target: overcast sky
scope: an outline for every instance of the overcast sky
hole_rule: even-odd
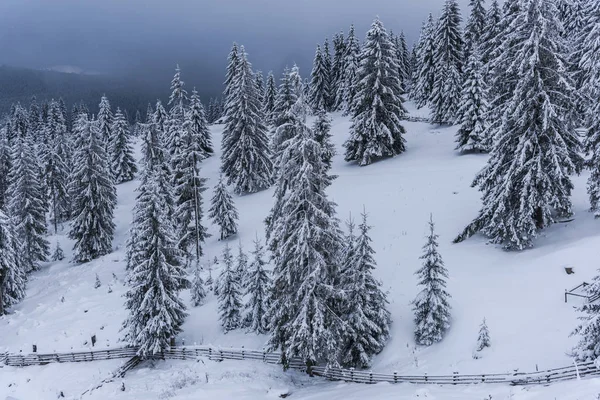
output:
[[[422,22],[429,12],[438,14],[445,0],[149,0],[0,0],[0,64],[40,68],[68,65],[99,73],[120,74],[135,72],[139,76],[168,78],[176,63],[180,64],[185,79],[214,85],[222,81],[227,54],[233,41],[244,44],[255,69],[280,71],[284,65],[298,63],[304,77],[308,74],[316,43],[340,30],[347,31],[350,24],[354,22],[358,36],[362,39],[375,15],[379,15],[387,28],[396,31],[404,30],[410,44],[416,40]],[[459,0],[465,19],[469,0]]]

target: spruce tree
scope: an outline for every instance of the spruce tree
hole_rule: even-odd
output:
[[[470,14],[464,32],[464,60],[469,60],[470,57],[474,48],[479,48],[486,26],[486,11],[483,5],[486,0],[470,0],[469,4],[470,8]]]
[[[133,131],[133,135],[137,137],[140,136],[140,131],[142,124],[142,119],[141,114],[139,109],[136,110],[134,126]]]
[[[341,247],[341,237],[335,212],[335,203],[329,200],[324,190],[331,183],[331,177],[327,175],[325,165],[322,160],[321,147],[314,139],[312,130],[305,125],[306,106],[301,101],[292,110],[295,134],[287,143],[281,156],[282,160],[277,179],[277,193],[286,195],[277,198],[272,210],[271,232],[268,245],[273,255],[274,269],[274,286],[269,318],[271,329],[269,349],[281,351],[284,368],[291,357],[300,357],[310,369],[318,360],[326,358],[331,362],[337,360],[342,327],[338,316],[331,311],[334,304],[335,280],[338,274],[338,258]],[[289,182],[294,182],[293,186],[283,189]]]
[[[241,312],[242,306],[239,282],[236,271],[233,265],[233,258],[229,247],[226,243],[223,253],[224,269],[221,273],[218,280],[219,284],[218,298],[219,314],[221,325],[225,333],[240,327],[241,321]]]
[[[9,186],[7,192],[8,205],[7,210],[13,222],[15,235],[20,245],[19,252],[23,269],[27,272],[39,269],[39,262],[45,261],[49,255],[49,244],[45,237],[47,231],[45,213],[45,195],[40,177],[40,169],[35,156],[33,153],[34,149],[30,138],[18,136],[13,141],[11,152],[12,165],[8,176]]]
[[[74,219],[68,236],[75,241],[74,250],[74,261],[78,263],[87,262],[111,252],[115,225],[113,221],[113,215],[116,202],[116,192],[109,169],[107,155],[96,124],[88,119],[87,114],[81,113],[76,123],[75,134],[80,145],[75,151],[73,170],[69,187],[69,192],[71,193],[72,211]]]
[[[431,122],[436,123],[452,123],[455,119],[461,92],[464,49],[461,27],[461,19],[459,7],[456,0],[446,0],[442,13],[438,22],[434,36],[435,49],[434,54],[435,63],[434,72],[434,80],[430,99],[431,109]]]
[[[468,64],[465,71],[465,79],[463,83],[460,103],[458,107],[457,116],[455,123],[461,125],[456,135],[457,149],[462,152],[469,151],[487,151],[487,147],[485,137],[485,133],[487,128],[486,115],[488,110],[487,93],[483,76],[483,67],[480,61],[480,54],[478,48],[476,47],[472,49]]]
[[[269,125],[272,125],[274,121],[274,117],[273,113],[275,108],[275,102],[277,95],[277,88],[275,83],[275,79],[272,71],[270,71],[267,78],[266,86],[265,91],[265,95],[263,101],[263,111],[266,119]]]
[[[386,294],[381,290],[381,283],[373,277],[372,272],[376,267],[374,256],[375,252],[372,247],[369,232],[371,228],[367,223],[367,213],[363,212],[362,221],[359,227],[359,234],[352,252],[353,256],[349,260],[343,271],[341,286],[347,299],[344,310],[346,318],[343,358],[343,363],[348,366],[364,368],[369,366],[373,355],[381,352],[390,335],[391,316],[387,308],[388,303]]]
[[[357,91],[353,108],[353,115],[349,138],[344,144],[346,161],[355,161],[362,166],[370,164],[378,158],[398,155],[405,150],[404,128],[401,124],[401,120],[406,114],[403,104],[404,100],[401,96],[400,80],[398,74],[399,67],[395,59],[394,48],[381,21],[377,18],[368,32],[360,57],[360,67],[357,78]]]
[[[496,135],[491,155],[486,166],[475,178],[474,185],[478,185],[483,194],[483,206],[478,216],[454,241],[459,242],[479,231],[489,238],[492,243],[502,244],[506,249],[520,250],[531,247],[540,230],[549,226],[558,219],[572,214],[570,196],[573,186],[570,175],[580,171],[583,161],[579,153],[580,143],[569,119],[569,114],[574,108],[575,95],[566,70],[564,56],[566,52],[561,38],[553,0],[526,0],[510,26],[512,33],[506,42],[513,45],[514,52],[513,62],[507,66],[506,75],[518,77],[515,89],[503,112],[501,128]]]
[[[166,146],[167,138],[166,134],[169,121],[169,116],[162,104],[160,100],[158,100],[155,107],[153,122],[156,124],[156,130],[157,128],[160,136],[161,136],[161,140]]]
[[[418,344],[428,346],[442,340],[445,333],[450,328],[450,305],[448,301],[450,296],[446,289],[446,281],[448,274],[438,250],[438,236],[435,232],[432,217],[429,222],[430,232],[427,238],[427,243],[423,246],[424,254],[420,257],[423,261],[423,265],[416,273],[419,277],[419,283],[423,288],[413,302],[413,306],[415,326],[415,339]]]
[[[255,81],[257,93],[257,96],[259,100],[259,104],[261,108],[264,102],[265,92],[265,86],[264,77],[262,71],[255,71],[254,73],[255,77]]]
[[[223,240],[237,233],[237,221],[239,217],[231,196],[228,191],[222,176],[220,176],[218,184],[215,186],[213,196],[211,200],[211,207],[209,210],[209,216],[215,224],[219,226],[220,232],[220,240]]]
[[[182,151],[182,143],[185,129],[184,126],[186,114],[186,109],[188,101],[187,91],[184,88],[185,85],[181,78],[181,71],[177,64],[174,77],[171,82],[171,93],[168,105],[172,107],[169,109],[168,119],[165,128],[166,130],[163,142],[167,150],[172,163],[178,157],[178,153]],[[172,169],[175,166],[171,164]]]
[[[248,299],[245,305],[246,314],[244,318],[244,325],[250,331],[259,334],[264,334],[268,332],[269,322],[268,324],[267,315],[270,304],[269,298],[272,282],[271,283],[270,271],[266,270],[266,265],[264,248],[258,238],[254,242],[254,249],[252,252],[252,260],[248,268],[245,280],[245,293]]]
[[[345,78],[344,75],[346,68],[345,62],[346,48],[346,44],[343,31],[334,35],[333,40],[334,53],[331,74],[331,84],[330,88],[331,92],[330,94],[333,100],[332,111],[344,111],[340,108],[343,104],[342,98],[338,94],[342,93],[341,87],[343,86]]]
[[[238,248],[238,254],[236,258],[236,267],[235,265],[236,275],[240,288],[243,292],[245,289],[245,285],[247,276],[248,264],[248,256],[244,253],[243,248],[241,241],[239,241]]]
[[[238,47],[237,43],[234,42],[228,56],[228,62],[226,70],[226,76],[224,84],[225,86],[225,90],[223,96],[226,106],[229,101],[230,101],[229,96],[234,84],[233,82],[236,78],[238,74],[240,62],[240,56]]]
[[[109,147],[110,149],[109,153],[111,157],[110,166],[114,182],[118,184],[132,180],[137,172],[137,168],[133,154],[133,149],[131,144],[131,140],[129,132],[129,126],[119,107],[117,108],[112,129],[112,135]]]
[[[273,156],[274,171],[273,175],[276,176],[280,156],[283,150],[283,145],[288,138],[289,140],[291,133],[289,132],[290,122],[290,116],[289,112],[298,99],[298,95],[292,85],[290,74],[290,70],[286,67],[283,72],[275,101],[273,113],[273,124],[275,129],[272,135],[271,142],[271,147]]]
[[[436,28],[435,22],[432,15],[429,14],[427,22],[423,25],[418,43],[416,49],[417,64],[414,71],[412,92],[411,96],[415,101],[418,108],[421,108],[429,103],[432,97],[432,93],[435,79],[435,62],[436,64],[435,52],[436,44],[434,40],[434,36]]]
[[[355,30],[352,24],[346,39],[344,59],[344,65],[343,82],[341,82],[336,91],[337,101],[340,102],[339,109],[343,111],[345,115],[350,114],[352,105],[353,105],[356,94],[356,90],[357,76],[360,64],[360,44],[355,35]]]
[[[331,140],[332,136],[330,132],[331,128],[331,119],[324,110],[319,110],[316,114],[316,118],[313,125],[314,139],[320,144],[322,151],[322,159],[326,166],[328,171],[331,169],[334,155],[336,154],[335,147]]]
[[[205,284],[202,278],[202,269],[198,263],[194,269],[194,274],[193,279],[191,283],[191,294],[192,306],[197,307],[204,304],[205,299],[207,295],[206,291],[204,287]]]
[[[97,117],[100,139],[104,142],[107,149],[112,138],[113,133],[112,129],[114,122],[114,117],[112,112],[110,103],[106,95],[102,95],[99,107],[99,109]]]
[[[315,110],[326,110],[331,96],[329,92],[330,88],[329,80],[330,76],[328,75],[330,71],[326,71],[326,64],[321,49],[320,45],[317,45],[315,56],[313,63],[313,68],[311,73],[310,94],[309,101],[314,111]]]
[[[69,193],[70,164],[72,157],[69,146],[67,134],[63,132],[48,137],[48,146],[45,146],[45,150],[43,155],[45,188],[50,212],[50,220],[53,224],[55,234],[58,230],[58,224],[69,219],[71,215],[71,203]]]
[[[24,267],[18,254],[22,251],[18,243],[19,243],[11,220],[0,209],[0,309],[0,316],[4,315],[8,308],[16,304],[25,297],[26,277]]]
[[[180,291],[189,286],[183,266],[182,254],[177,247],[172,222],[167,212],[169,205],[162,188],[168,182],[160,182],[166,178],[161,170],[161,166],[146,163],[134,210],[134,218],[131,229],[131,236],[137,240],[128,242],[128,253],[136,253],[131,259],[132,263],[127,279],[129,286],[126,296],[126,307],[130,313],[122,326],[126,333],[124,339],[130,346],[139,346],[138,355],[144,357],[153,355],[169,347],[171,341],[181,330],[181,326],[186,316],[186,308],[179,296]]]
[[[11,168],[11,154],[9,142],[5,136],[4,132],[0,132],[0,210],[5,209],[8,202],[7,195],[7,190],[10,182],[8,178],[9,172]]]
[[[479,40],[479,47],[483,65],[486,69],[486,73],[489,64],[498,44],[503,15],[502,14],[502,10],[497,0],[492,0],[491,4],[486,13],[484,27],[481,37]]]
[[[247,55],[242,45],[239,56],[239,65],[233,78],[227,89],[226,122],[222,142],[221,171],[227,179],[227,184],[234,184],[234,191],[238,194],[254,193],[268,188],[272,182],[272,171],[273,167],[264,118],[250,64],[247,59]]]
[[[192,139],[197,141],[203,154],[204,159],[209,157],[214,153],[212,139],[205,111],[200,99],[199,95],[195,88],[192,91],[188,113],[186,115],[186,120],[190,125],[186,128],[191,131],[194,138]]]
[[[326,111],[331,111],[333,104],[335,100],[335,93],[332,89],[332,73],[333,67],[332,60],[329,43],[329,39],[326,38],[323,45],[323,51],[322,56],[323,60],[324,72],[326,78],[325,81],[325,92],[327,97],[326,108],[325,106]]]
[[[51,258],[52,261],[60,261],[64,259],[65,258],[64,253],[61,247],[59,242],[57,241],[53,252]]]
[[[183,127],[183,134],[179,149],[172,160],[173,170],[175,213],[178,229],[178,248],[187,254],[192,247],[194,257],[198,261],[203,254],[202,246],[208,236],[207,230],[202,224],[202,219],[204,214],[202,193],[206,190],[205,184],[206,178],[201,177],[200,168],[200,162],[208,156],[205,150],[208,126],[196,91],[191,98],[195,108],[190,109]]]
[[[491,347],[491,342],[489,334],[489,330],[486,321],[486,319],[484,318],[480,327],[479,333],[477,341],[477,351],[481,351],[485,348],[487,347]]]

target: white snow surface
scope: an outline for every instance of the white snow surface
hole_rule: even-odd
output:
[[[350,119],[333,113],[332,135],[337,151],[332,170],[338,177],[328,191],[342,220],[352,213],[356,218],[366,206],[378,266],[375,273],[389,293],[389,308],[393,316],[392,337],[383,352],[373,360],[373,371],[404,374],[497,373],[518,370],[522,372],[572,365],[568,352],[577,340],[569,336],[577,323],[576,300],[564,301],[564,291],[592,278],[598,267],[594,256],[600,245],[600,224],[589,211],[585,185],[587,173],[574,177],[573,205],[575,221],[559,223],[541,233],[534,249],[521,252],[506,252],[477,235],[458,245],[451,240],[476,216],[481,204],[479,191],[470,187],[473,177],[486,162],[486,154],[459,155],[454,149],[456,127],[441,127],[405,121],[407,152],[362,168],[344,161],[342,145],[348,135]],[[70,263],[72,242],[67,237],[68,225],[49,239],[53,248],[58,239],[67,258],[60,262],[49,263],[30,276],[26,299],[15,307],[10,315],[0,317],[0,351],[29,353],[34,343],[41,353],[91,348],[90,335],[97,336],[96,348],[122,347],[120,329],[127,312],[124,307],[125,243],[139,181],[119,185],[114,252],[93,262],[77,265]],[[159,392],[187,374],[200,375],[198,382],[173,391],[175,398],[276,398],[279,387],[301,392],[306,399],[387,398],[396,392],[408,399],[482,399],[496,392],[500,398],[531,399],[554,398],[561,399],[590,398],[587,393],[600,392],[600,381],[595,379],[531,389],[488,386],[446,388],[384,385],[366,386],[307,380],[294,373],[282,373],[278,367],[246,362],[200,363],[172,361],[156,363],[154,368],[139,367],[124,379],[130,389],[122,394],[115,382],[101,398],[169,398]],[[440,251],[449,273],[448,290],[452,296],[452,326],[442,342],[426,348],[414,346],[411,301],[418,292],[414,272],[419,266],[430,212],[440,236]],[[0,369],[0,400],[5,393],[18,399],[43,398],[64,381],[57,376],[68,376],[70,395],[95,383],[124,360],[84,364]],[[208,344],[225,347],[262,349],[267,337],[239,330],[223,334],[218,319],[216,297],[210,294],[205,305],[192,309],[187,291],[182,294],[190,310],[177,344]],[[273,202],[271,190],[234,198],[240,215],[239,234],[229,241],[235,252],[239,239],[248,252],[256,235],[264,237],[264,220]],[[204,162],[201,173],[208,179],[205,195],[205,214],[218,176],[222,125],[211,126],[216,154]],[[212,265],[214,257],[220,257],[224,243],[218,240],[218,228],[205,218],[211,236],[205,244],[204,268],[211,265],[213,280],[218,276],[222,264]],[[485,316],[493,345],[473,360],[479,326]],[[39,395],[21,394],[20,388],[35,387]],[[205,384],[203,376],[205,370],[217,380]],[[409,111],[419,116],[427,113],[408,104]],[[575,274],[566,275],[564,267],[574,267]],[[94,290],[95,274],[103,285]],[[26,385],[26,376],[39,383]],[[7,387],[13,380],[21,383]]]

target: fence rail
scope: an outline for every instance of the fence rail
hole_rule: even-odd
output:
[[[369,371],[316,366],[311,369],[313,374],[332,380],[371,384],[382,382],[397,383],[452,385],[492,383],[519,385],[548,384],[555,382],[575,379],[582,377],[600,375],[600,371],[592,361],[581,364],[534,372],[519,372],[488,374],[460,374],[456,371],[451,375],[400,375],[396,372],[391,373],[380,373]],[[33,365],[43,365],[55,362],[87,362],[91,361],[130,358],[123,366],[123,373],[139,364],[141,359],[137,357],[137,348],[131,347],[113,349],[62,353],[37,354],[0,354],[0,361],[7,365],[19,367]],[[195,360],[199,357],[206,357],[213,361],[232,360],[252,360],[261,361],[268,364],[281,364],[280,354],[257,350],[212,347],[208,346],[194,346],[192,347],[173,347],[151,357],[157,359]],[[301,359],[290,359],[289,368],[306,371],[306,364]]]

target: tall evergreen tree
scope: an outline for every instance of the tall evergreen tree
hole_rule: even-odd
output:
[[[301,357],[309,369],[319,360],[326,358],[331,362],[337,359],[341,329],[339,317],[332,312],[338,256],[341,245],[341,237],[335,212],[335,204],[328,199],[324,190],[331,183],[331,177],[327,175],[325,165],[322,160],[321,147],[314,139],[312,131],[306,126],[305,117],[306,106],[299,101],[294,119],[296,135],[291,138],[285,146],[277,179],[278,193],[283,193],[282,187],[294,182],[293,186],[289,187],[285,196],[277,198],[271,213],[273,217],[269,245],[272,252],[274,264],[274,286],[269,318],[271,329],[269,347],[273,350],[279,349],[282,354],[284,368],[291,357]]]
[[[190,98],[190,105],[186,118],[190,126],[186,128],[192,132],[193,132],[194,138],[198,143],[205,159],[214,153],[212,139],[204,108],[200,100],[198,93],[194,87],[192,95]]]
[[[68,236],[75,241],[74,250],[74,262],[87,262],[111,252],[115,225],[113,221],[113,215],[116,202],[116,192],[109,169],[107,155],[96,124],[88,119],[87,114],[81,113],[77,122],[75,130],[80,145],[76,150],[69,190],[72,194],[72,210],[74,219]]]
[[[205,299],[207,295],[206,291],[204,287],[205,284],[202,278],[202,269],[198,263],[194,269],[194,273],[193,280],[191,284],[191,298],[193,306],[196,307],[204,304]]]
[[[437,123],[453,122],[456,117],[457,107],[460,100],[462,80],[463,55],[463,40],[460,26],[461,22],[460,10],[456,0],[446,0],[442,13],[438,22],[434,36],[435,49],[434,54],[435,61],[434,80],[430,101],[432,110],[431,115],[432,122]]]
[[[332,111],[337,111],[341,110],[340,107],[343,103],[338,95],[341,91],[340,87],[343,86],[345,78],[344,75],[346,68],[345,62],[346,48],[346,44],[343,31],[334,35],[333,40],[334,54],[332,63],[331,78],[330,95],[333,100],[332,107]]]
[[[317,45],[315,56],[313,63],[313,68],[311,73],[310,94],[309,101],[314,111],[322,109],[325,110],[328,108],[328,102],[331,96],[329,92],[330,87],[329,76],[330,71],[326,71],[326,63],[322,54],[320,45]]]
[[[245,282],[245,293],[248,299],[245,305],[246,314],[244,318],[244,324],[249,330],[258,334],[263,334],[267,333],[269,324],[267,319],[267,315],[270,304],[270,294],[272,284],[270,275],[270,271],[267,271],[263,244],[257,238],[254,242],[254,249],[252,252],[252,260],[247,271]]]
[[[435,53],[436,45],[434,35],[435,35],[436,25],[432,15],[430,13],[427,22],[423,25],[418,43],[416,48],[417,56],[417,64],[414,72],[412,93],[411,97],[415,100],[417,107],[420,108],[428,104],[432,98],[432,94],[435,78],[435,66],[436,62]]]
[[[224,83],[225,89],[223,96],[226,105],[229,101],[229,96],[230,92],[234,86],[234,81],[237,77],[240,63],[240,58],[239,51],[237,43],[234,42],[232,46],[231,50],[228,56],[228,62],[226,72],[226,78]]]
[[[7,139],[4,134],[4,133],[0,131],[0,210],[4,210],[8,202],[7,195],[7,191],[10,181],[8,177],[11,166],[11,155],[10,146]]]
[[[167,113],[160,100],[158,100],[155,107],[153,122],[155,123],[162,140],[166,146],[166,133],[168,124],[169,116]]]
[[[273,168],[263,112],[258,98],[256,86],[250,64],[247,59],[247,55],[242,45],[239,56],[239,66],[236,73],[227,90],[226,122],[222,142],[222,161],[221,170],[227,179],[227,184],[234,184],[234,191],[239,194],[254,193],[268,188],[272,182],[272,172]]]
[[[133,154],[133,149],[131,144],[131,140],[129,132],[129,125],[120,109],[121,108],[117,108],[112,129],[112,135],[109,147],[110,149],[109,153],[111,157],[110,166],[115,183],[117,184],[133,180],[134,177],[137,172],[137,168]]]
[[[112,112],[110,103],[105,94],[101,98],[97,119],[99,127],[99,131],[100,139],[104,142],[107,149],[112,138],[113,133],[112,129],[114,122],[114,116]]]
[[[21,262],[21,258],[18,255],[21,250],[11,220],[0,209],[0,316],[4,315],[8,307],[16,304],[25,297],[26,279],[25,271]]]
[[[470,5],[470,14],[464,32],[464,59],[465,61],[469,60],[472,52],[475,47],[479,48],[486,26],[486,11],[483,4],[484,4],[485,0],[470,0],[469,7]]]
[[[211,200],[211,207],[209,210],[209,217],[219,226],[220,232],[220,240],[223,240],[237,233],[237,224],[238,214],[233,202],[232,198],[228,191],[222,176],[220,176],[218,184],[214,187],[214,194]]]
[[[432,218],[429,220],[429,234],[427,238],[427,243],[423,246],[424,254],[420,257],[423,261],[423,265],[416,273],[419,277],[419,283],[423,288],[413,302],[413,308],[415,315],[415,339],[418,344],[428,346],[442,340],[445,333],[450,327],[450,313],[449,294],[446,290],[446,281],[448,274],[438,250],[438,236],[435,232]]]
[[[550,0],[526,0],[511,25],[512,37],[508,41],[514,45],[515,54],[513,63],[507,66],[507,76],[519,76],[514,93],[503,114],[500,130],[495,138],[491,156],[486,167],[477,175],[474,182],[483,193],[483,206],[478,216],[454,241],[459,242],[479,231],[488,236],[493,243],[502,244],[505,248],[521,250],[532,246],[535,238],[540,230],[554,223],[558,219],[572,214],[570,197],[573,186],[570,175],[580,171],[583,161],[579,153],[580,143],[569,119],[569,114],[573,109],[574,90],[565,67],[565,50],[560,33],[554,2]]]
[[[273,113],[275,108],[275,103],[277,95],[277,88],[275,83],[275,79],[272,71],[270,71],[267,78],[266,86],[265,91],[265,95],[263,101],[263,111],[266,119],[269,125],[272,125],[274,121]]]
[[[400,81],[398,75],[399,68],[395,59],[394,48],[381,21],[377,18],[368,32],[360,57],[360,67],[357,78],[357,91],[353,108],[353,115],[349,138],[344,145],[346,161],[357,161],[360,166],[368,165],[378,158],[398,155],[405,150],[404,128],[401,124],[401,120],[406,113],[401,95]]]
[[[229,247],[226,243],[223,253],[224,268],[220,275],[218,280],[219,284],[218,296],[219,314],[221,325],[225,333],[240,327],[241,321],[241,311],[242,307],[241,296],[241,291],[239,285],[239,280],[235,269],[233,265],[233,258]]]
[[[45,187],[50,213],[50,219],[54,226],[54,232],[57,233],[58,229],[58,224],[69,219],[71,215],[71,204],[69,192],[70,164],[72,157],[66,132],[57,132],[53,135],[48,136],[48,143],[43,154]]]
[[[171,93],[168,105],[171,106],[168,117],[168,121],[166,125],[166,135],[163,142],[167,149],[172,162],[178,155],[182,148],[182,143],[185,129],[184,127],[186,111],[188,100],[187,92],[184,88],[185,84],[181,78],[181,71],[177,64],[174,77],[171,82]]]
[[[123,325],[125,332],[125,339],[131,346],[139,346],[138,356],[151,356],[169,347],[171,339],[181,332],[181,326],[186,316],[185,306],[179,296],[180,291],[189,286],[183,266],[182,254],[177,247],[172,223],[168,214],[169,202],[161,188],[169,182],[160,182],[166,178],[161,171],[161,166],[146,163],[135,206],[131,234],[137,241],[128,241],[128,252],[136,254],[131,259],[132,263],[128,278],[129,288],[126,294],[126,308],[130,311]]]
[[[461,96],[461,101],[458,108],[456,122],[460,127],[456,135],[457,140],[457,145],[456,149],[460,151],[486,151],[487,147],[485,137],[485,133],[487,125],[486,120],[488,108],[486,87],[483,78],[483,67],[480,61],[480,54],[477,46],[471,49],[469,61],[465,71],[465,78],[463,85]]]
[[[323,45],[323,51],[322,56],[326,79],[326,87],[325,92],[327,96],[326,111],[331,111],[331,109],[335,100],[335,93],[332,89],[332,71],[333,67],[332,60],[329,43],[329,39],[326,38]]]
[[[338,88],[336,94],[339,102],[341,102],[340,108],[346,114],[350,114],[352,105],[355,103],[357,76],[360,65],[360,44],[355,35],[355,30],[353,25],[352,25],[347,36],[345,48],[344,63],[345,70],[343,76],[344,79]]]
[[[322,159],[326,166],[328,172],[331,168],[334,155],[336,154],[335,147],[331,140],[332,136],[330,132],[331,128],[331,119],[324,110],[318,111],[312,128],[314,133],[314,139],[320,144],[322,153]]]
[[[373,277],[372,272],[376,266],[374,256],[375,252],[372,247],[369,232],[371,228],[367,223],[367,215],[364,211],[359,229],[359,234],[352,252],[353,256],[343,270],[341,286],[347,298],[346,307],[343,312],[346,317],[343,364],[355,367],[369,367],[373,355],[381,352],[390,334],[391,316],[387,308],[388,303],[386,294],[381,290],[381,283]]]
[[[11,150],[11,157],[12,163],[8,178],[9,184],[7,192],[8,205],[7,210],[13,222],[15,234],[20,245],[19,253],[23,268],[27,272],[38,269],[40,261],[45,261],[49,255],[49,244],[45,237],[47,231],[45,213],[45,195],[39,173],[40,169],[34,154],[34,150],[30,137],[19,137],[14,138]]]
[[[236,276],[239,282],[238,282],[241,290],[244,291],[247,277],[248,263],[248,258],[247,254],[243,250],[243,246],[240,240],[238,247],[238,254],[236,258]]]
[[[500,33],[503,15],[502,14],[502,10],[497,0],[492,0],[491,4],[486,13],[483,31],[479,42],[480,46],[479,47],[482,59],[482,61],[487,73],[488,65],[498,45],[498,41]]]
[[[257,97],[258,97],[261,108],[264,102],[265,92],[265,86],[264,77],[262,71],[255,71],[254,73],[255,77],[255,81],[257,92]]]

